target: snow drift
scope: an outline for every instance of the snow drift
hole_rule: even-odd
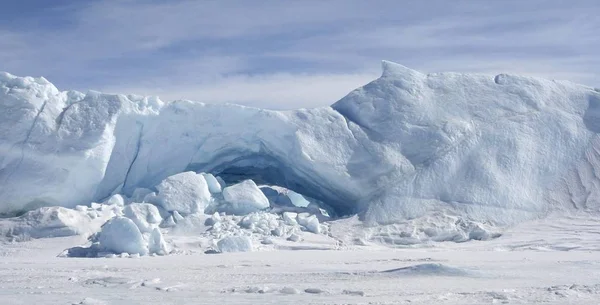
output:
[[[137,188],[149,188],[148,192],[167,192],[177,181],[166,183],[161,190],[154,188],[167,177],[189,171],[211,173],[232,183],[250,179],[257,183],[282,186],[330,205],[338,215],[360,214],[369,223],[385,224],[427,215],[433,211],[447,211],[474,220],[505,224],[542,215],[551,210],[580,209],[597,211],[599,207],[600,125],[600,92],[591,88],[566,82],[507,75],[494,76],[444,73],[426,75],[390,62],[383,62],[383,72],[380,78],[354,91],[330,107],[289,111],[273,111],[233,105],[213,105],[181,100],[166,103],[157,98],[89,92],[60,91],[44,78],[18,77],[5,73],[0,73],[0,213],[14,213],[44,206],[73,206],[101,201],[116,193],[132,197]],[[211,192],[215,192],[218,182],[205,180],[193,196],[190,210],[202,208]],[[160,198],[167,209],[166,198],[181,196],[177,190]]]

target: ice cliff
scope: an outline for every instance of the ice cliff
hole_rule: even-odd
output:
[[[257,183],[281,186],[329,204],[340,215],[359,214],[369,223],[389,223],[442,210],[478,220],[505,224],[542,215],[550,211],[576,209],[598,211],[600,178],[600,91],[572,83],[501,74],[496,76],[449,73],[424,74],[384,60],[382,77],[354,91],[330,107],[289,111],[275,111],[232,105],[213,105],[183,100],[166,102],[154,97],[60,91],[44,78],[19,77],[0,72],[0,213],[12,213],[44,206],[74,206],[99,201],[118,193],[130,196],[137,187],[152,188],[169,176],[188,171],[211,173],[231,183],[251,178]]]

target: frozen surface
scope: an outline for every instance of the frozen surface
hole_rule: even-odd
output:
[[[4,304],[108,304],[112,305],[225,303],[230,304],[463,304],[597,304],[600,293],[600,249],[598,238],[600,225],[598,219],[584,215],[570,218],[553,218],[524,223],[504,232],[502,237],[486,242],[442,243],[397,249],[373,246],[355,246],[345,243],[340,247],[321,241],[305,241],[306,248],[208,255],[192,247],[198,242],[190,237],[172,240],[184,253],[160,257],[77,259],[55,257],[65,248],[81,242],[78,236],[34,240],[17,243],[1,243],[0,250],[0,298]],[[346,224],[338,223],[339,231],[350,232]],[[317,245],[330,247],[325,250],[315,250]],[[343,235],[335,235],[339,240],[347,240]]]
[[[278,185],[328,204],[341,216],[359,213],[368,224],[391,224],[428,216],[433,210],[479,223],[510,224],[542,216],[557,210],[583,210],[596,213],[600,206],[598,192],[600,93],[591,88],[571,83],[500,74],[496,76],[449,73],[424,74],[390,62],[383,62],[383,72],[380,78],[352,92],[330,107],[279,112],[232,105],[211,105],[188,101],[163,102],[157,98],[87,92],[60,91],[44,78],[18,77],[3,72],[0,76],[0,213],[16,213],[42,206],[57,205],[70,207],[102,201],[116,193],[131,197],[137,188],[156,188],[165,209],[187,214],[202,209],[211,190],[216,193],[218,186],[201,175],[185,174],[196,179],[183,193],[168,193],[171,185],[183,185],[193,180],[162,181],[170,176],[190,171],[212,173],[231,184],[251,178],[260,184]]]

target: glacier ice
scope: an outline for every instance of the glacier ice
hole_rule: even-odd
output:
[[[542,215],[554,210],[577,209],[597,212],[600,204],[598,171],[599,167],[600,93],[591,88],[564,81],[555,81],[502,74],[497,76],[449,73],[424,74],[390,62],[383,62],[383,76],[353,91],[330,107],[289,111],[273,111],[234,105],[212,105],[183,100],[164,102],[157,98],[59,90],[44,78],[18,77],[5,73],[0,74],[0,213],[11,214],[51,205],[70,207],[103,201],[116,193],[131,197],[138,188],[152,189],[165,204],[165,188],[155,187],[170,176],[188,172],[212,173],[223,187],[250,179],[259,184],[278,185],[327,204],[339,215],[358,214],[369,224],[387,224],[421,217],[438,210],[477,221],[507,224]],[[171,193],[177,199],[162,206],[168,210],[185,214],[202,209],[217,186],[200,174],[188,173],[205,182],[201,188],[185,194]]]

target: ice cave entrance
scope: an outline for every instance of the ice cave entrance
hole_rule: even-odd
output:
[[[233,159],[232,161],[224,162],[217,166],[211,167],[198,164],[189,166],[186,170],[198,172],[207,172],[221,178],[228,186],[249,179],[254,181],[264,193],[273,208],[287,210],[298,208],[299,212],[308,210],[314,213],[319,212],[332,219],[357,213],[348,207],[344,198],[332,195],[325,184],[298,173],[275,158],[257,154]]]

